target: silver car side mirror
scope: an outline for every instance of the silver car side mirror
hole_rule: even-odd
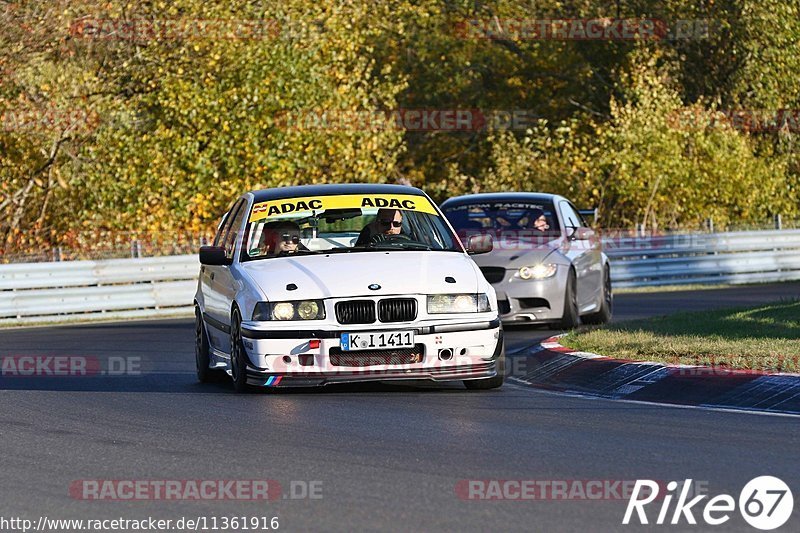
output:
[[[585,227],[579,227],[577,228],[573,228],[569,238],[573,240],[588,240],[595,236],[595,232],[591,228]]]

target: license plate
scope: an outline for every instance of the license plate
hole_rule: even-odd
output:
[[[349,351],[400,348],[414,347],[414,331],[395,331],[393,332],[357,333],[342,333],[340,339],[340,346],[343,351]]]

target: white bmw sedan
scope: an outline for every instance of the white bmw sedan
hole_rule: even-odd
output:
[[[217,373],[227,373],[240,393],[251,386],[272,387],[313,386],[345,382],[399,380],[463,381],[468,389],[488,389],[502,386],[504,350],[495,292],[469,255],[491,251],[492,239],[478,235],[464,247],[437,206],[419,189],[404,186],[351,184],[290,187],[249,192],[236,201],[220,223],[213,245],[200,248],[201,270],[195,299],[197,376],[202,383]]]

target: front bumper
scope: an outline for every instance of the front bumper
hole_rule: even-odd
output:
[[[242,329],[243,341],[250,363],[247,370],[248,384],[257,386],[278,387],[303,387],[352,382],[399,380],[422,380],[443,381],[491,378],[498,373],[498,363],[503,347],[502,331],[499,318],[461,323],[441,323],[428,325],[383,327],[338,326],[334,329],[289,331],[251,329],[244,323]],[[414,340],[419,356],[403,364],[350,364],[332,356],[340,349],[340,333],[350,332],[389,331],[394,330],[415,330]],[[442,351],[450,350],[451,358],[442,358]],[[344,352],[352,356],[360,352]],[[318,342],[318,348],[310,347]],[[382,350],[388,354],[393,350]]]
[[[514,276],[518,269],[507,269],[502,280],[492,284],[496,292],[501,320],[505,323],[544,323],[558,321],[563,317],[564,299],[569,269],[560,267],[553,277],[540,280],[523,280]]]
[[[496,361],[461,366],[419,369],[402,368],[390,369],[376,369],[372,368],[355,371],[323,372],[297,372],[277,373],[248,367],[248,385],[272,387],[310,387],[341,383],[370,382],[370,381],[419,380],[446,381],[491,378],[497,374],[498,368]]]

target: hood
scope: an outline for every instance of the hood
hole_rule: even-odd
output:
[[[547,261],[559,264],[567,262],[559,251],[565,240],[558,239],[542,244],[534,244],[521,240],[502,239],[494,242],[495,248],[489,253],[473,256],[474,261],[481,267],[502,267],[511,269],[528,266]]]
[[[310,255],[259,260],[242,263],[242,268],[262,290],[271,301],[412,294],[460,293],[478,293],[480,274],[472,260],[464,254],[455,252],[424,252],[410,251],[376,252],[338,253],[327,255]],[[380,290],[371,290],[367,287],[373,283],[381,286]],[[287,290],[287,284],[296,284],[297,290]],[[455,279],[455,283],[449,283],[444,280],[448,276]]]

